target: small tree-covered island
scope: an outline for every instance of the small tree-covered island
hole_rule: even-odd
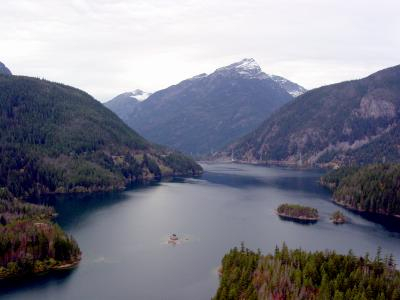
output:
[[[277,213],[280,218],[287,220],[291,220],[303,223],[307,223],[314,222],[318,221],[319,217],[317,209],[311,207],[303,206],[295,204],[288,204],[287,203],[280,205],[277,209]]]
[[[281,248],[276,247],[274,254],[263,255],[259,252],[254,252],[243,247],[233,249],[223,257],[220,273],[220,285],[213,300],[258,299],[333,299],[337,300],[342,299],[350,300],[363,299],[400,299],[400,272],[396,269],[393,256],[382,257],[380,247],[377,252],[376,257],[371,259],[367,253],[364,257],[356,257],[351,251],[345,256],[332,251],[323,251],[309,252],[299,249],[290,250],[284,243]]]
[[[361,167],[344,167],[330,172],[321,178],[321,184],[333,191],[333,200],[337,204],[356,211],[374,213],[388,215],[400,218],[400,164],[373,164]]]
[[[330,218],[333,223],[338,225],[339,224],[344,224],[346,221],[346,219],[343,213],[339,211],[335,211]]]

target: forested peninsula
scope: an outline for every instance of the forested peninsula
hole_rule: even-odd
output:
[[[62,229],[51,221],[55,214],[54,208],[33,204],[25,203],[15,199],[5,197],[4,189],[1,189],[2,199],[0,202],[0,280],[2,279],[32,275],[58,269],[69,268],[77,265],[81,257],[81,252],[76,242],[73,238],[62,231]]]
[[[393,216],[400,218],[400,164],[373,164],[360,167],[344,167],[330,172],[321,178],[321,184],[327,187],[333,191],[333,198],[334,202],[347,208],[362,212],[368,212]]]

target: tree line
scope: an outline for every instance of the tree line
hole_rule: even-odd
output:
[[[310,252],[300,249],[289,249],[284,243],[281,248],[276,247],[274,254],[261,255],[260,251],[255,252],[245,248],[242,243],[241,248],[233,248],[223,258],[220,273],[220,284],[214,299],[300,299],[332,299],[339,300],[396,299],[400,299],[400,273],[396,268],[393,255],[382,257],[381,251],[379,247],[376,255],[373,259],[367,254],[362,257],[356,257],[351,250],[346,255],[338,254],[334,251],[320,251]]]
[[[75,240],[70,236],[63,232],[59,226],[51,222],[50,219],[54,214],[54,209],[45,206],[26,203],[16,200],[0,200],[0,279],[22,276],[47,271],[66,264],[79,262],[81,252]]]
[[[329,173],[321,178],[321,183],[330,188],[333,192],[333,200],[337,203],[356,210],[391,215],[400,215],[400,164],[389,163],[391,164],[375,164],[359,167],[344,167]]]

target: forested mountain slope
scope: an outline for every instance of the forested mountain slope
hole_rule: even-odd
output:
[[[30,196],[35,194],[109,190],[123,188],[127,183],[167,175],[192,175],[201,171],[200,167],[192,160],[172,151],[152,145],[127,126],[114,114],[86,93],[68,86],[28,77],[0,75],[0,158],[0,187],[5,187],[16,197]]]
[[[250,162],[275,162],[289,164],[314,165],[339,165],[357,163],[366,163],[388,161],[396,162],[400,160],[400,66],[395,66],[375,73],[363,79],[344,82],[315,89],[307,92],[281,108],[263,123],[258,129],[228,146],[218,156],[226,156],[230,157],[233,151],[235,159]]]

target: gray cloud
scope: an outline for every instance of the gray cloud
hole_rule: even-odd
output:
[[[197,0],[145,0],[75,0],[71,1],[53,0],[2,0],[0,13],[0,60],[7,64],[14,73],[40,77],[73,85],[87,91],[100,100],[106,100],[118,93],[137,88],[152,91],[165,87],[202,72],[210,72],[214,69],[245,57],[254,57],[266,72],[284,76],[309,88],[344,80],[362,77],[381,68],[399,64],[400,42],[400,3],[396,0],[345,0],[282,0],[278,1],[242,0]]]

